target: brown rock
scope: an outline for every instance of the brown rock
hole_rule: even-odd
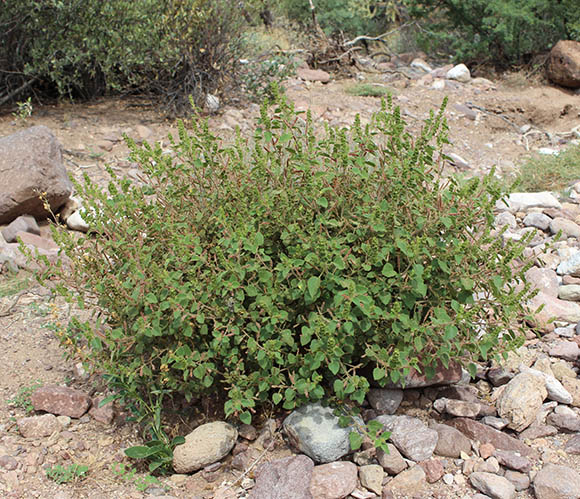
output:
[[[43,414],[45,415],[27,417],[19,419],[17,422],[19,430],[22,436],[26,438],[38,438],[50,436],[55,432],[59,432],[62,428],[57,419],[57,417],[52,414]]]
[[[535,454],[534,450],[529,447],[522,442],[502,432],[468,418],[457,418],[446,423],[457,429],[470,439],[478,441],[481,443],[491,443],[496,449],[511,450],[518,452],[523,456],[531,457]]]
[[[4,455],[0,456],[0,468],[4,469],[9,471],[14,470],[18,467],[18,462],[14,457],[7,455]]]
[[[45,238],[35,234],[27,232],[17,232],[17,238],[21,240],[25,244],[30,247],[38,248],[38,249],[46,251],[53,251],[58,250],[58,245],[51,239]]]
[[[310,492],[313,498],[318,499],[341,499],[349,495],[357,487],[357,467],[353,463],[346,461],[338,461],[336,462],[315,466],[312,471],[312,476],[310,484]]]
[[[387,453],[380,449],[377,449],[377,460],[386,472],[391,475],[396,475],[398,474],[407,468],[407,464],[396,447],[392,444],[388,443],[388,448],[389,452]]]
[[[25,215],[18,217],[5,228],[2,231],[2,235],[7,243],[17,242],[17,234],[20,232],[26,232],[38,235],[40,235],[40,230],[36,221],[33,217]]]
[[[556,84],[571,88],[580,88],[580,42],[569,40],[561,40],[551,49],[547,70],[547,74],[549,79]]]
[[[552,464],[546,464],[535,476],[533,482],[534,493],[537,499],[580,499],[580,474],[571,468]]]
[[[511,470],[506,470],[504,477],[510,481],[515,487],[516,491],[520,491],[525,490],[530,487],[530,480],[527,474]]]
[[[568,391],[572,396],[572,401],[571,405],[575,407],[580,407],[580,379],[567,377],[562,377],[561,380],[562,385],[566,391]]]
[[[451,363],[447,369],[441,365],[436,368],[435,374],[433,377],[429,378],[425,375],[412,368],[407,376],[401,381],[395,384],[391,383],[387,384],[386,388],[403,388],[407,389],[424,387],[438,385],[446,385],[456,383],[461,380],[462,372],[460,365]]]
[[[79,418],[85,414],[91,405],[91,398],[85,393],[68,387],[53,385],[47,385],[36,390],[31,396],[31,402],[35,410],[40,411],[44,411],[52,414],[68,416],[74,418]]]
[[[240,436],[245,439],[250,441],[254,441],[257,437],[257,431],[255,427],[251,425],[247,424],[243,424],[239,427],[238,431],[239,435]]]
[[[258,467],[255,477],[255,487],[250,491],[249,499],[313,499],[310,489],[310,484],[314,466],[314,462],[305,455],[297,455],[265,463]]]
[[[562,431],[575,433],[580,431],[580,418],[574,414],[569,414],[555,413],[555,412],[548,415],[547,422]]]
[[[446,457],[459,458],[462,452],[469,453],[471,450],[471,441],[463,433],[454,427],[442,424],[432,423],[431,422],[430,427],[437,431],[438,437],[437,445],[434,452],[440,456]]]
[[[527,303],[530,309],[534,311],[543,304],[544,308],[534,316],[534,323],[541,330],[546,332],[553,331],[554,327],[553,320],[560,320],[573,323],[580,321],[580,305],[577,303],[558,299],[553,297],[541,291]]]
[[[501,465],[516,471],[524,472],[528,472],[531,468],[532,463],[529,459],[517,453],[512,451],[500,450],[496,450],[494,454],[495,457],[499,463]]]
[[[39,194],[46,193],[46,199],[50,206],[52,211],[56,213],[72,193],[72,184],[69,179],[63,164],[61,146],[50,130],[44,126],[36,126],[0,139],[0,224],[9,222],[21,215],[28,215],[42,218],[48,216]]]
[[[425,473],[427,482],[430,483],[434,483],[439,480],[443,476],[444,472],[444,468],[440,460],[431,459],[426,461],[420,462],[419,464],[423,469]]]
[[[239,471],[243,472],[249,469],[252,464],[259,458],[261,453],[256,449],[250,448],[242,452],[237,453],[233,459],[231,464],[233,468]]]
[[[548,436],[552,436],[558,433],[558,429],[553,426],[549,425],[537,424],[533,424],[521,433],[520,433],[519,437],[522,441],[527,439],[532,440],[539,438],[542,438]]]
[[[490,457],[494,454],[495,450],[495,448],[492,444],[488,443],[482,443],[480,446],[479,450],[480,456],[481,458],[486,459]]]
[[[549,351],[549,355],[555,357],[559,357],[569,361],[575,361],[579,357],[580,353],[580,349],[577,343],[573,341],[562,340],[556,343],[551,347]]]
[[[326,83],[330,81],[330,74],[325,71],[317,69],[312,69],[304,67],[296,69],[296,73],[297,77],[301,79],[306,81],[319,82]]]
[[[91,408],[89,411],[89,415],[94,419],[99,422],[106,424],[111,424],[113,421],[115,416],[114,403],[111,401],[102,406],[99,406],[105,397],[101,396],[93,398]]]
[[[397,497],[403,496],[404,497],[413,497],[427,486],[426,475],[422,467],[418,465],[402,472],[395,477],[385,486],[384,490],[391,492]]]
[[[479,415],[481,408],[480,404],[475,402],[469,402],[458,400],[443,398],[441,398],[436,400],[433,406],[439,413],[446,413],[458,417],[465,417],[474,418]]]
[[[566,453],[576,455],[580,455],[580,434],[576,434],[570,438],[566,444],[564,449]]]
[[[551,296],[557,299],[559,286],[557,274],[554,270],[546,268],[540,268],[533,266],[525,274],[527,281],[531,283],[534,287]]]
[[[101,149],[105,151],[109,152],[113,149],[114,145],[114,142],[107,140],[101,140],[97,142],[97,146]]]

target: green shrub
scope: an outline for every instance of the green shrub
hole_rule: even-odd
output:
[[[187,103],[190,94],[200,103],[207,92],[216,92],[233,74],[238,55],[236,49],[241,27],[241,10],[231,7],[227,0],[192,0],[161,2],[157,0],[113,0],[105,2],[96,0],[6,0],[0,10],[0,75],[0,101],[23,85],[30,84],[28,89],[65,96],[95,97],[112,91],[135,92],[151,92],[163,95],[165,104],[176,110]]]
[[[580,146],[576,145],[573,145],[556,155],[543,155],[537,154],[526,160],[520,168],[516,178],[519,190],[531,192],[546,191],[561,191],[569,187],[580,179]]]
[[[358,83],[354,85],[347,88],[346,91],[348,94],[357,96],[384,97],[391,93],[390,89],[386,87],[381,84],[363,83]]]
[[[313,0],[317,20],[324,31],[329,35],[340,33],[346,33],[350,35],[359,35],[364,34],[369,35],[378,34],[385,23],[385,8],[378,6],[372,7],[373,2],[366,0]],[[312,18],[309,0],[286,0],[283,4],[285,13],[290,19],[308,26],[312,25]],[[385,2],[390,6],[392,2]]]
[[[272,97],[272,88],[279,88],[285,79],[295,74],[296,64],[292,58],[284,55],[277,55],[264,60],[249,62],[241,76],[245,89],[251,100],[262,102],[266,98]]]
[[[57,483],[60,484],[76,482],[85,477],[88,471],[89,467],[85,465],[72,464],[65,467],[61,465],[56,465],[46,468],[46,476]]]
[[[580,40],[580,11],[575,0],[564,0],[556,2],[548,0],[467,0],[460,2],[453,0],[408,0],[406,4],[412,16],[423,17],[428,21],[428,30],[423,30],[418,33],[426,48],[431,52],[436,48],[453,55],[458,62],[486,62],[500,66],[528,62],[531,56],[550,49],[559,39],[573,39]]]
[[[379,385],[397,381],[413,367],[432,375],[436,365],[460,361],[475,371],[471,362],[519,345],[527,286],[516,288],[524,274],[511,269],[526,243],[502,242],[491,235],[494,203],[502,194],[491,176],[462,182],[442,176],[437,156],[446,141],[446,125],[441,113],[431,115],[418,138],[407,132],[399,109],[387,104],[364,128],[357,119],[350,129],[327,128],[324,137],[316,138],[310,116],[299,116],[281,97],[273,106],[264,105],[252,142],[239,137],[234,145],[225,145],[197,118],[192,119],[190,133],[182,123],[171,154],[164,153],[160,145],[138,147],[130,140],[134,160],[140,164],[145,182],[140,185],[116,176],[104,192],[88,179],[78,189],[87,202],[86,219],[95,232],[79,240],[66,231],[55,231],[55,237],[71,261],[72,269],[61,272],[60,292],[98,311],[93,322],[76,321],[72,329],[86,338],[87,357],[141,414],[159,407],[163,396],[184,396],[188,401],[204,395],[224,394],[226,415],[249,422],[253,413],[267,403],[291,409],[309,400],[350,400],[360,404],[369,388],[369,373]]]

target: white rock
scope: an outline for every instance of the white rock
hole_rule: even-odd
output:
[[[208,93],[206,96],[206,105],[207,109],[210,113],[214,113],[218,111],[220,107],[220,102],[219,98],[213,95]]]
[[[575,252],[571,257],[566,260],[562,261],[558,266],[556,270],[559,275],[570,275],[575,276],[580,275],[580,252]]]
[[[521,211],[526,211],[530,208],[534,207],[549,208],[555,208],[560,209],[563,207],[551,192],[537,192],[535,193],[513,193],[503,200],[498,200],[496,203],[496,209],[503,211],[509,211],[513,213]]]
[[[544,155],[551,155],[555,156],[559,154],[559,151],[551,148],[544,147],[539,149],[538,148],[538,153]]]
[[[520,368],[520,372],[527,373],[543,378],[547,392],[547,398],[564,404],[571,404],[573,400],[572,396],[555,377],[536,369],[528,368],[522,365]]]
[[[433,70],[432,69],[429,64],[428,64],[420,58],[417,58],[412,61],[410,65],[411,67],[420,69],[428,73],[429,73]]]
[[[469,69],[464,64],[460,64],[455,66],[447,72],[446,77],[448,79],[457,81],[465,83],[470,81],[471,77]]]
[[[88,232],[89,228],[87,223],[82,217],[80,210],[73,212],[67,219],[66,224],[69,229],[78,231],[83,232]]]
[[[469,163],[463,158],[457,154],[453,153],[447,154],[454,164],[456,166],[460,168],[467,168],[469,167]]]
[[[517,228],[517,223],[516,219],[514,215],[506,211],[501,212],[495,216],[494,225],[497,229],[506,225],[510,228],[514,229]]]
[[[431,89],[438,90],[443,90],[445,87],[445,81],[441,79],[437,79],[432,83],[431,88]]]

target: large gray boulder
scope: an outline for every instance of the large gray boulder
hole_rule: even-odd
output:
[[[39,195],[44,195],[52,211],[56,212],[66,201],[72,193],[73,186],[67,175],[62,159],[61,145],[49,129],[44,126],[36,126],[7,136],[0,138],[0,224],[8,223],[22,215],[30,215],[37,218],[47,217],[47,212]]]

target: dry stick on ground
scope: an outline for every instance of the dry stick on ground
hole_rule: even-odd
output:
[[[490,111],[484,107],[476,105],[470,102],[465,102],[466,106],[471,109],[476,109],[488,115],[497,117],[503,120],[511,126],[520,134],[521,132],[520,127],[514,123],[504,116],[498,113]]]
[[[14,308],[15,307],[22,296],[30,291],[31,290],[24,290],[17,293],[17,294],[10,305],[5,309],[1,311],[0,312],[0,317],[6,317],[11,315]]]
[[[368,36],[364,35],[358,36],[352,40],[344,42],[343,45],[346,47],[353,45],[361,41],[379,41],[385,44],[387,43],[383,38],[412,25],[416,25],[416,22],[410,22],[402,25],[394,29],[382,34],[375,37]]]
[[[38,80],[38,77],[35,77],[30,80],[29,80],[19,87],[2,98],[0,100],[0,106],[1,106],[29,87]]]
[[[343,53],[339,56],[325,60],[326,61],[319,61],[318,64],[322,65],[341,60],[341,59],[350,54],[353,53],[358,50],[362,50],[362,47],[352,47]]]
[[[277,431],[271,432],[272,437],[272,441],[270,444],[266,445],[263,451],[247,469],[228,486],[225,490],[230,490],[234,485],[238,483],[246,476],[250,473],[263,458],[267,452],[273,449],[274,442],[274,438],[276,434],[280,430],[275,430]]]

